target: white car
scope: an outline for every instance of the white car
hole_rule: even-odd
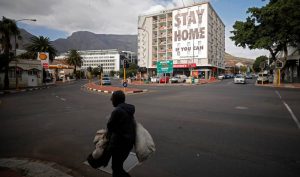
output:
[[[102,85],[111,85],[111,81],[109,77],[103,77],[101,83],[102,81]]]
[[[151,77],[151,82],[154,83],[158,83],[159,81],[159,77],[153,76],[155,77]]]
[[[187,77],[188,76],[182,75],[175,75],[175,76],[171,78],[171,82],[174,83],[184,83],[186,81]]]
[[[234,79],[234,83],[237,84],[242,83],[240,84],[245,84],[246,82],[246,80],[244,76],[242,75],[236,75]]]
[[[259,73],[258,75],[257,82],[256,80],[257,84],[265,83],[268,83],[269,81],[268,74],[266,73]]]
[[[219,75],[218,78],[220,80],[222,80],[226,77],[223,75]]]

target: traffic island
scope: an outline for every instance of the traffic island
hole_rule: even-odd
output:
[[[98,85],[94,83],[89,83],[84,86],[85,87],[89,90],[97,92],[109,93],[113,93],[114,91],[121,90],[125,92],[126,94],[131,93],[137,93],[146,92],[147,90],[132,88],[119,87],[103,85]]]

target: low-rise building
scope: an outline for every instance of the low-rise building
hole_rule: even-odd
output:
[[[31,87],[42,86],[43,82],[43,70],[41,64],[42,63],[38,60],[19,59],[16,61],[11,61],[9,64],[9,71],[8,75],[9,79],[9,88],[14,88],[19,87],[17,88]],[[0,72],[0,88],[3,89],[4,87],[4,80],[5,74],[4,72]]]

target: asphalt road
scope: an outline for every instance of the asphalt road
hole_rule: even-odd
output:
[[[300,120],[300,91],[295,89],[277,89],[265,87],[258,87],[253,84],[254,80],[245,85],[232,84],[232,80],[224,80],[218,83],[195,86],[138,86],[148,89],[147,93],[127,95],[127,102],[136,105],[136,120],[142,123],[152,135],[156,144],[157,151],[152,158],[129,172],[134,177],[222,177],[226,176],[231,177],[251,177],[255,176],[264,177],[279,177],[300,176],[300,129],[296,122]],[[110,176],[100,171],[95,170],[83,164],[87,155],[93,150],[92,141],[96,130],[105,127],[109,115],[113,108],[110,102],[110,95],[86,91],[81,88],[85,81],[79,81],[74,84],[59,86],[43,90],[6,95],[0,97],[0,157],[26,157],[55,162],[74,170],[74,174],[91,177]]]

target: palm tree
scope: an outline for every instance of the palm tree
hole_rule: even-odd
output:
[[[67,58],[67,62],[68,64],[73,66],[75,67],[74,72],[76,75],[76,69],[77,65],[79,68],[82,64],[82,58],[80,54],[79,54],[77,50],[73,49],[69,51]]]
[[[1,54],[0,61],[0,69],[1,71],[3,67],[4,69],[5,74],[4,83],[4,89],[9,89],[9,80],[8,76],[9,68],[9,64],[12,60],[14,55],[12,51],[11,53],[12,46],[10,42],[12,41],[10,40],[12,36],[19,36],[20,32],[16,24],[16,21],[3,17],[2,16],[2,21],[0,21],[0,45],[1,49],[0,54]]]
[[[54,59],[56,55],[57,51],[52,45],[48,37],[46,37],[40,36],[38,37],[35,36],[31,38],[31,44],[29,44],[26,48],[27,51],[30,57],[31,56],[33,58],[37,58],[38,52],[48,52],[49,54],[49,60],[52,62]]]

